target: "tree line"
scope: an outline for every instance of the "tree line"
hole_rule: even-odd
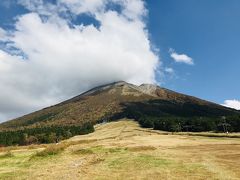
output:
[[[151,128],[158,130],[171,131],[171,132],[180,131],[203,132],[203,131],[226,132],[240,132],[240,112],[221,109],[219,109],[214,106],[197,105],[192,103],[179,104],[177,103],[160,100],[151,100],[153,101],[141,102],[136,102],[124,104],[125,108],[123,112],[114,116],[118,117],[126,117],[137,120],[142,127]]]
[[[93,124],[89,123],[85,123],[84,125],[78,126],[55,126],[45,127],[27,128],[23,130],[7,131],[1,131],[0,134],[0,146],[22,145],[38,144],[45,143],[55,143],[68,138],[72,137],[76,135],[81,135],[89,133],[94,131],[94,129]]]
[[[240,132],[240,116],[218,117],[154,117],[143,115],[137,119],[139,123],[142,127],[148,128],[152,128],[156,130],[160,130],[174,132],[178,132],[182,131],[189,132],[187,131],[196,132],[212,131],[215,132]]]

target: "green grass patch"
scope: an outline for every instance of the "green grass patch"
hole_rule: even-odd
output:
[[[116,147],[112,148],[108,148],[101,146],[97,146],[89,148],[91,150],[95,153],[98,154],[103,154],[118,153],[124,153],[128,151],[127,148],[122,148]]]
[[[0,159],[2,159],[14,157],[13,153],[10,151],[5,152],[4,154],[0,155]]]
[[[170,160],[165,159],[158,157],[153,156],[151,155],[141,154],[135,158],[134,161],[136,164],[140,164],[148,167],[158,167],[167,166],[172,164]]]
[[[107,152],[114,153],[123,153],[127,151],[127,148],[111,148],[107,149],[109,151]]]
[[[80,155],[78,154],[83,155],[94,154],[94,152],[90,149],[79,149],[75,151],[73,151],[73,154]]]
[[[4,158],[0,158],[0,179],[16,179],[17,176],[19,178],[23,176],[26,171],[26,170],[30,168],[32,164],[33,163],[29,161],[29,159],[34,152],[32,151],[17,151],[13,153],[15,154],[14,155],[10,155],[10,154],[4,156]]]
[[[15,179],[13,178],[17,175],[15,173],[11,172],[3,172],[5,173],[0,173],[0,180]]]
[[[113,148],[106,148],[102,146],[93,146],[95,147],[87,148],[79,149],[72,152],[72,154],[81,155],[97,154],[105,154],[120,153],[125,153],[127,150],[127,148],[117,148],[119,147]]]

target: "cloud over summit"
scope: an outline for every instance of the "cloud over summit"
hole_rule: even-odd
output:
[[[18,2],[30,11],[18,17],[15,24],[15,31],[0,28],[0,41],[6,46],[0,50],[0,121],[15,117],[52,104],[78,94],[90,88],[101,84],[119,80],[123,80],[134,83],[151,83],[155,82],[155,71],[159,62],[158,57],[151,49],[151,43],[148,38],[148,33],[143,19],[147,12],[142,0],[112,0],[110,4],[114,7],[107,7],[111,0],[85,0],[81,1],[73,0],[61,0],[54,4],[43,1],[31,0],[21,0]],[[99,27],[97,27],[91,22],[86,25],[82,22],[74,23],[73,19],[84,14],[99,22]],[[116,10],[115,6],[120,6],[120,10]]]

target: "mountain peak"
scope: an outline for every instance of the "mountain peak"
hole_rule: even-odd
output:
[[[86,92],[80,95],[81,96],[85,95],[84,96],[88,95],[93,94],[96,92],[101,91],[112,88],[125,85],[131,85],[124,81],[117,81],[115,82],[114,82],[102,85],[89,90],[89,91]]]
[[[148,94],[154,96],[156,96],[156,91],[159,87],[157,85],[151,84],[143,84],[139,86],[139,88],[143,93]]]
[[[127,82],[123,81],[117,81],[109,84],[118,85],[122,85],[129,84]]]

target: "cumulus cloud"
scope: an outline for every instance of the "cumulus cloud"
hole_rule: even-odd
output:
[[[137,84],[155,82],[155,71],[160,63],[158,57],[151,49],[151,45],[145,23],[143,19],[147,11],[142,0],[111,0],[111,4],[122,7],[118,11],[113,8],[108,7],[110,0],[85,0],[81,1],[75,0],[61,0],[54,4],[41,0],[21,0],[18,2],[31,12],[17,17],[14,31],[0,29],[0,41],[4,41],[6,47],[0,50],[0,121],[19,116],[69,98],[95,86],[114,81],[123,80]],[[80,22],[74,24],[70,17],[74,17],[81,16],[83,13],[88,15],[92,18],[99,22],[100,26],[96,27],[93,23],[86,25]]]
[[[170,55],[175,62],[179,63],[183,63],[191,65],[195,64],[194,63],[194,62],[192,58],[185,54],[178,54],[177,51],[176,53],[174,49],[170,49],[169,51]]]
[[[238,100],[234,100],[236,99],[232,100],[225,100],[223,105],[222,103],[222,105],[227,107],[237,109],[235,110],[240,110],[240,101]]]

